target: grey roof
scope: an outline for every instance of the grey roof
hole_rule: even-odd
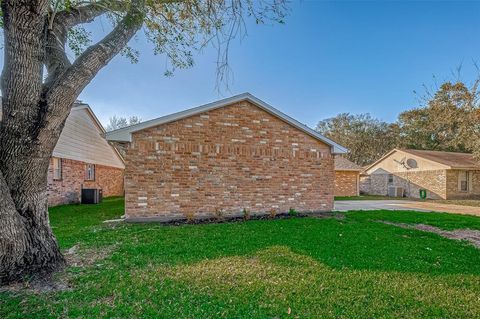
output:
[[[344,154],[349,151],[344,147],[331,140],[305,125],[278,110],[249,93],[245,93],[235,96],[179,112],[147,121],[134,125],[112,131],[106,133],[106,139],[111,141],[132,142],[132,133],[137,132],[152,127],[171,122],[209,111],[230,105],[242,101],[247,101],[253,104],[267,112],[279,118],[309,135],[332,147],[332,153],[337,154]]]

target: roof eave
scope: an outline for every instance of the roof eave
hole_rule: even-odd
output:
[[[349,153],[349,150],[345,148],[341,147],[332,146],[332,154],[337,155],[345,154]]]
[[[471,167],[465,166],[450,166],[446,169],[459,170],[480,170],[480,167],[470,166]]]
[[[131,126],[106,133],[107,140],[121,142],[132,142],[132,134],[141,130],[171,122],[212,110],[243,101],[247,101],[256,105],[265,111],[281,119],[300,130],[330,146],[332,154],[347,154],[349,150],[310,128],[278,110],[249,93],[244,93],[235,96],[179,112]]]

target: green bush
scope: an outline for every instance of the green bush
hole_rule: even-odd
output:
[[[298,216],[298,212],[293,208],[290,208],[288,214],[290,216],[295,217],[293,216]]]

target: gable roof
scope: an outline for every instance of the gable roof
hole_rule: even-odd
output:
[[[410,149],[402,149],[401,151],[432,161],[448,166],[452,169],[467,169],[476,168],[480,169],[480,162],[475,158],[473,154],[465,153],[454,152],[436,151],[416,150]]]
[[[454,152],[438,151],[422,150],[406,149],[393,149],[381,158],[365,168],[364,171],[368,170],[376,165],[395,152],[402,152],[416,156],[435,163],[443,165],[447,169],[480,169],[480,162],[475,158],[473,154],[465,153]]]
[[[342,156],[336,156],[334,160],[334,170],[337,171],[361,171],[364,169],[352,161],[351,161]]]
[[[72,108],[69,115],[66,120],[65,125],[60,135],[52,154],[53,157],[63,158],[119,168],[124,168],[124,161],[118,150],[114,147],[104,138],[105,130],[97,118],[88,104],[80,103],[75,103]]]
[[[124,161],[118,150],[107,142],[104,138],[105,130],[100,122],[88,104],[77,101],[73,105],[67,118],[63,129],[52,153],[52,157],[62,158],[87,162],[90,163],[120,168],[124,169]],[[2,118],[2,106],[0,97],[0,121]]]
[[[132,142],[132,133],[140,131],[148,128],[175,121],[195,115],[230,105],[238,102],[247,101],[302,131],[307,134],[332,147],[332,153],[337,154],[343,154],[349,151],[344,147],[331,140],[305,125],[285,114],[259,99],[249,93],[241,94],[193,108],[154,119],[134,125],[112,131],[106,133],[106,138],[111,141]]]

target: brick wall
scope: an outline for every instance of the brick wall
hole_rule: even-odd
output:
[[[416,198],[420,198],[419,193],[420,189],[427,189],[427,198],[434,199],[446,199],[446,170],[426,170],[428,171],[406,172],[394,173],[394,185],[404,187],[407,197]]]
[[[147,218],[167,220],[189,216],[199,217],[210,216],[216,211],[222,211],[226,214],[237,215],[245,208],[254,213],[263,213],[274,209],[279,212],[287,212],[291,207],[299,211],[330,211],[333,207],[334,174],[333,167],[333,157],[330,152],[330,147],[253,105],[247,101],[235,104],[134,133],[133,140],[126,153],[125,185],[126,189],[126,214],[128,219]]]
[[[469,192],[464,192],[460,191],[458,185],[458,181],[460,170],[447,170],[447,199],[480,199],[480,171],[470,171],[471,182],[470,185],[471,188]]]
[[[375,195],[388,195],[388,186],[392,185],[404,188],[406,197],[419,198],[419,189],[427,189],[427,197],[433,199],[446,199],[446,170],[429,170],[427,171],[393,172],[393,183],[389,184],[388,181],[388,174],[372,174],[361,178],[361,192],[366,194]]]
[[[85,181],[85,162],[66,159],[62,159],[62,180],[53,180],[53,165],[51,159],[48,174],[48,197],[49,205],[53,206],[61,204],[74,203],[78,203],[80,200],[81,188],[96,188],[103,188],[103,197],[112,196],[118,196],[123,195],[123,169],[99,165],[95,165],[95,181]]]
[[[355,171],[335,171],[335,190],[334,192],[335,196],[358,196],[358,182],[359,172]]]
[[[388,180],[388,174],[372,174],[370,175],[362,175],[360,178],[360,194],[376,195],[387,196]]]

